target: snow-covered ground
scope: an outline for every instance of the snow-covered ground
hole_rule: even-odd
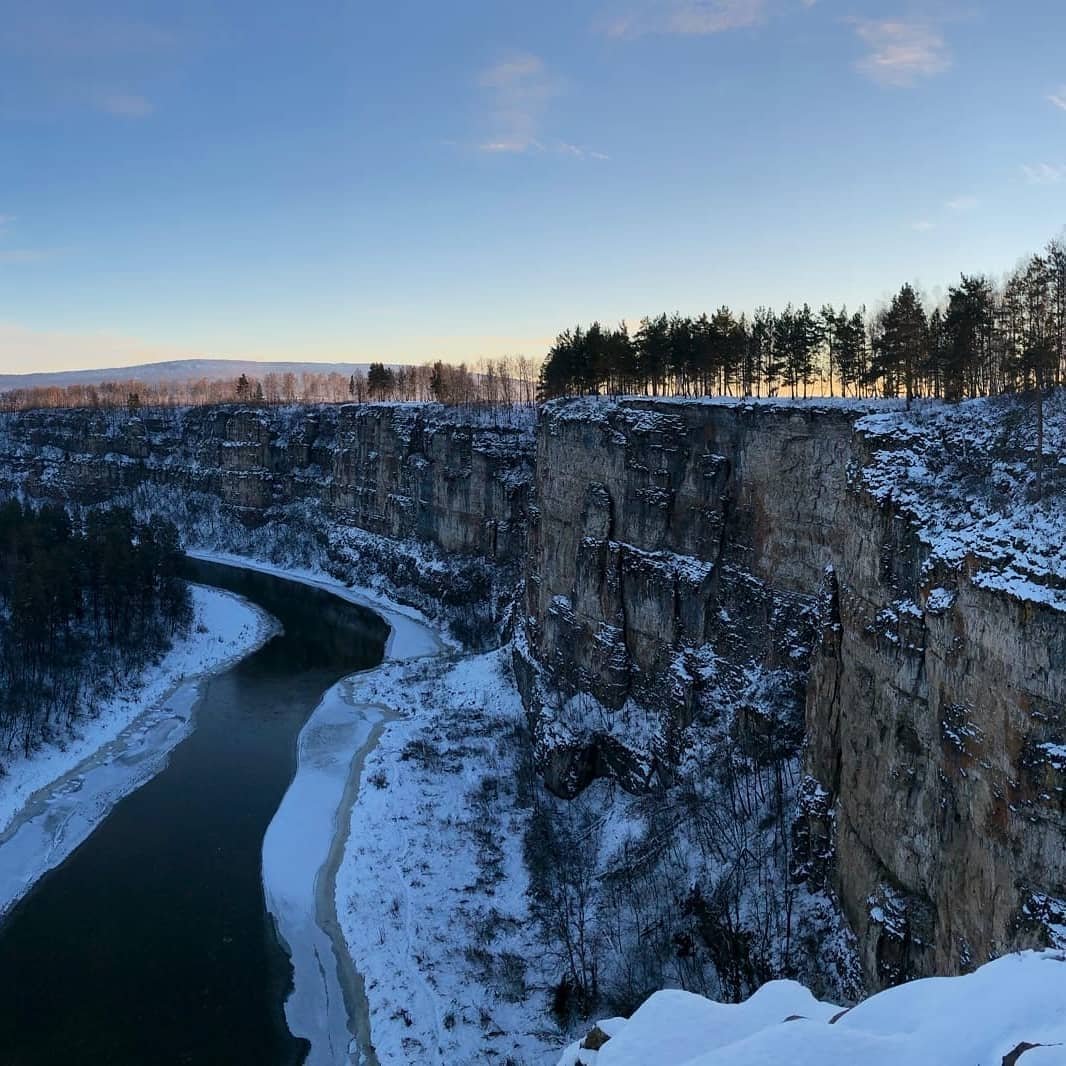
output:
[[[859,472],[863,484],[873,496],[907,517],[930,554],[927,570],[968,568],[976,585],[1004,592],[1016,598],[1066,610],[1066,553],[1063,549],[1066,525],[1066,389],[1051,392],[1044,405],[1042,495],[1036,493],[1037,430],[1035,409],[1027,396],[980,399],[958,404],[924,403],[909,411],[879,411],[856,422],[872,453],[872,461]]]
[[[200,692],[199,679],[249,654],[270,636],[276,623],[264,612],[234,594],[193,585],[194,621],[187,636],[177,640],[158,666],[148,671],[139,688],[107,703],[95,718],[78,721],[75,732],[64,745],[49,745],[24,758],[5,757],[6,775],[0,779],[0,914],[1,918],[44,873],[58,865],[89,835],[119,801],[159,772],[166,764],[170,753],[190,732]]]
[[[1063,1066],[1066,1062],[1066,956],[1055,952],[1028,952],[1001,958],[964,977],[924,979],[884,991],[848,1011],[816,1000],[798,983],[783,981],[768,983],[743,1004],[721,1004],[681,991],[662,991],[650,997],[628,1021],[613,1018],[599,1024],[600,1033],[570,1046],[559,1061],[559,1066],[847,1066],[1014,1066]]]
[[[376,710],[352,705],[342,682],[329,690],[299,735],[297,772],[265,835],[263,846],[263,879],[267,906],[288,949],[294,972],[293,987],[285,1006],[290,1032],[311,1042],[306,1066],[325,1066],[350,1061],[359,1044],[353,1045],[349,1014],[361,1015],[357,982],[351,982],[342,941],[337,944],[333,890],[338,844],[343,842],[362,755],[376,741],[382,716]]]
[[[560,1037],[547,1020],[549,974],[525,896],[528,877],[522,858],[522,840],[531,812],[522,796],[516,732],[524,719],[520,698],[505,671],[507,650],[482,655],[396,664],[353,678],[351,699],[387,708],[397,715],[366,760],[360,792],[351,816],[351,833],[337,879],[337,912],[345,938],[365,981],[375,1051],[381,1066],[412,1063],[452,1066],[489,1062],[534,1065],[553,1062]]]
[[[553,1061],[560,1037],[545,1020],[548,976],[538,963],[539,943],[525,901],[527,877],[521,854],[523,829],[530,812],[518,802],[515,731],[525,719],[519,696],[505,668],[506,651],[465,657],[419,614],[375,590],[349,588],[321,571],[280,567],[234,555],[190,550],[192,557],[238,565],[311,585],[377,611],[391,627],[383,665],[351,676],[330,688],[300,733],[297,772],[264,839],[263,871],[266,900],[294,967],[294,986],[285,1007],[289,1029],[312,1043],[307,1063],[378,1062],[383,1066],[417,1061],[452,1066],[487,1061],[535,1066]]]

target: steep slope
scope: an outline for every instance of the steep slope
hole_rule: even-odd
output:
[[[494,638],[494,619],[515,581],[525,541],[527,499],[532,480],[530,421],[523,412],[463,412],[434,405],[369,405],[286,407],[227,406],[153,411],[142,415],[119,411],[34,411],[0,417],[0,490],[87,507],[110,499],[174,518],[191,546],[236,552],[276,562],[321,566],[348,580],[386,581],[391,591],[436,616],[448,618],[472,644]]]
[[[636,792],[674,784],[693,754],[725,746],[754,772],[773,767],[787,777],[802,739],[808,780],[781,800],[797,814],[791,871],[815,889],[832,886],[856,935],[867,982],[876,988],[930,973],[958,973],[1010,949],[1060,944],[1066,919],[1066,762],[1066,563],[1063,556],[1066,416],[1061,394],[1047,405],[1043,500],[1032,500],[1035,443],[1032,417],[1018,403],[982,401],[952,409],[936,405],[911,412],[882,406],[664,401],[580,402],[547,406],[538,425],[536,489],[516,671],[533,716],[538,753],[549,787],[569,797],[606,774]]]

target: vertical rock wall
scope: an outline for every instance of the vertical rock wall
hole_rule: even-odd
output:
[[[836,880],[852,928],[858,933],[865,969],[877,987],[917,976],[965,972],[1006,951],[1033,946],[1066,946],[1066,664],[1066,615],[1052,606],[980,587],[967,572],[937,566],[907,520],[856,484],[842,512],[842,543],[834,555],[833,612],[813,663],[807,697],[807,769],[831,796]]]
[[[496,562],[515,562],[523,555],[528,495],[532,480],[532,437],[523,423],[500,425],[433,405],[350,405],[297,408],[204,407],[130,416],[124,412],[38,411],[0,417],[0,478],[36,497],[85,503],[98,502],[150,482],[214,496],[253,525],[266,519],[269,509],[307,500],[329,517],[382,537],[419,540],[449,553],[476,554]]]
[[[548,405],[538,426],[536,506],[532,514],[525,592],[525,636],[528,653],[565,692],[588,692],[609,708],[634,700],[665,712],[681,733],[707,680],[699,671],[700,647],[713,649],[717,664],[806,667],[806,766],[811,777],[797,824],[798,872],[834,886],[858,939],[867,978],[874,988],[919,975],[961,972],[1009,949],[1066,942],[1066,617],[1056,606],[975,585],[967,566],[938,565],[910,519],[866,490],[860,473],[873,459],[854,410],[652,401]],[[632,788],[652,783],[628,771],[616,737],[596,737],[564,707],[545,717],[545,773],[564,795],[602,773],[614,773]],[[670,756],[660,745],[647,766]],[[527,675],[527,698],[537,698]]]
[[[934,559],[914,520],[890,496],[872,494],[861,475],[876,460],[855,408],[635,400],[548,404],[539,417],[535,448],[528,426],[498,426],[431,406],[384,405],[299,409],[205,408],[144,417],[98,412],[39,412],[0,418],[0,487],[38,497],[86,503],[128,496],[144,486],[218,501],[249,528],[273,520],[303,536],[302,516],[377,539],[482,561],[499,574],[524,577],[516,614],[515,669],[536,723],[545,777],[560,794],[572,795],[597,776],[614,775],[633,791],[668,783],[696,711],[714,717],[715,701],[729,694],[735,716],[727,735],[745,751],[767,747],[771,722],[754,678],[771,678],[804,719],[806,784],[796,825],[797,875],[834,886],[858,940],[869,983],[877,987],[922,974],[959,972],[1015,947],[1066,943],[1066,615],[1055,603],[989,588],[966,557],[948,566]],[[409,551],[402,577],[431,598],[449,596],[457,578]],[[636,709],[607,732],[580,701],[587,696],[606,709]],[[1025,555],[1022,541],[1003,550]]]
[[[775,610],[791,596],[813,597],[839,536],[838,512],[843,503],[852,418],[832,411],[755,405],[629,401],[617,404],[579,402],[547,406],[538,425],[536,505],[532,515],[525,597],[530,643],[540,661],[551,665],[554,675],[616,707],[634,693],[652,699],[681,650],[692,650],[723,635],[722,610],[750,624],[729,626],[729,639],[740,638],[764,664],[787,652],[767,626]]]

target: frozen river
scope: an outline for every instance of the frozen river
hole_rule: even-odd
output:
[[[74,1062],[119,1064],[172,1063],[282,1064],[302,1061],[309,1044],[290,1035],[283,1007],[293,979],[293,968],[269,911],[263,885],[264,859],[269,893],[300,903],[307,894],[300,875],[331,842],[328,835],[303,841],[312,854],[287,856],[286,840],[300,842],[298,815],[307,789],[309,812],[318,801],[338,804],[342,797],[299,777],[284,807],[296,764],[298,736],[316,708],[321,707],[323,731],[348,730],[342,750],[357,748],[372,728],[332,709],[331,690],[341,677],[381,662],[390,627],[375,614],[323,590],[265,574],[204,562],[189,562],[191,579],[238,593],[268,611],[285,629],[247,658],[202,684],[193,732],[174,749],[164,770],[116,804],[101,824],[61,865],[44,876],[0,924],[0,1061],[28,1066]],[[312,765],[326,770],[314,729],[301,742]],[[276,844],[264,853],[264,837],[275,814],[286,812],[272,831]],[[343,760],[329,777],[343,784],[349,767]],[[301,1014],[299,980],[289,1023]],[[328,963],[329,940],[321,941],[319,963]],[[271,899],[272,909],[284,908],[286,899]]]

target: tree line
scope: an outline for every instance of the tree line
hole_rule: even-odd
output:
[[[18,748],[27,753],[42,741],[63,735],[81,714],[94,714],[100,703],[123,689],[146,664],[163,653],[176,633],[186,630],[192,619],[191,595],[180,575],[182,554],[176,527],[159,517],[141,523],[124,507],[91,511],[77,524],[62,507],[45,505],[38,509],[10,500],[0,505],[0,755]]]
[[[283,405],[385,401],[424,402],[501,407],[533,406],[537,398],[538,364],[524,355],[451,364],[438,360],[420,365],[391,365],[376,361],[347,375],[336,372],[267,373],[261,377],[244,373],[229,379],[178,380],[151,384],[136,380],[110,381],[97,384],[54,385],[15,389],[0,393],[0,411],[59,408],[125,409],[132,412],[150,408],[202,406],[230,403]]]
[[[8,390],[0,395],[0,411],[47,407],[142,408],[240,403],[278,405],[388,401],[515,407],[567,395],[609,394],[763,396],[939,397],[950,400],[1060,385],[1066,382],[1066,239],[1058,238],[998,283],[980,274],[962,275],[941,303],[931,307],[912,284],[904,284],[887,305],[873,313],[825,304],[816,310],[810,303],[738,313],[726,306],[695,317],[666,313],[643,318],[633,331],[624,322],[614,327],[595,322],[559,333],[543,361],[520,355],[453,364],[438,360],[408,367],[375,362],[349,373],[304,371],[147,384],[136,380]]]
[[[765,307],[739,315],[727,307],[696,317],[661,314],[643,319],[633,333],[624,322],[613,328],[597,322],[567,330],[558,335],[541,368],[538,387],[542,400],[565,395],[610,394],[765,396],[941,397],[950,401],[1066,383],[1066,241],[1058,239],[1024,262],[999,285],[985,276],[964,274],[948,291],[944,305],[928,308],[914,285],[904,284],[886,307],[874,314],[826,304],[816,311],[808,303],[778,311]]]

